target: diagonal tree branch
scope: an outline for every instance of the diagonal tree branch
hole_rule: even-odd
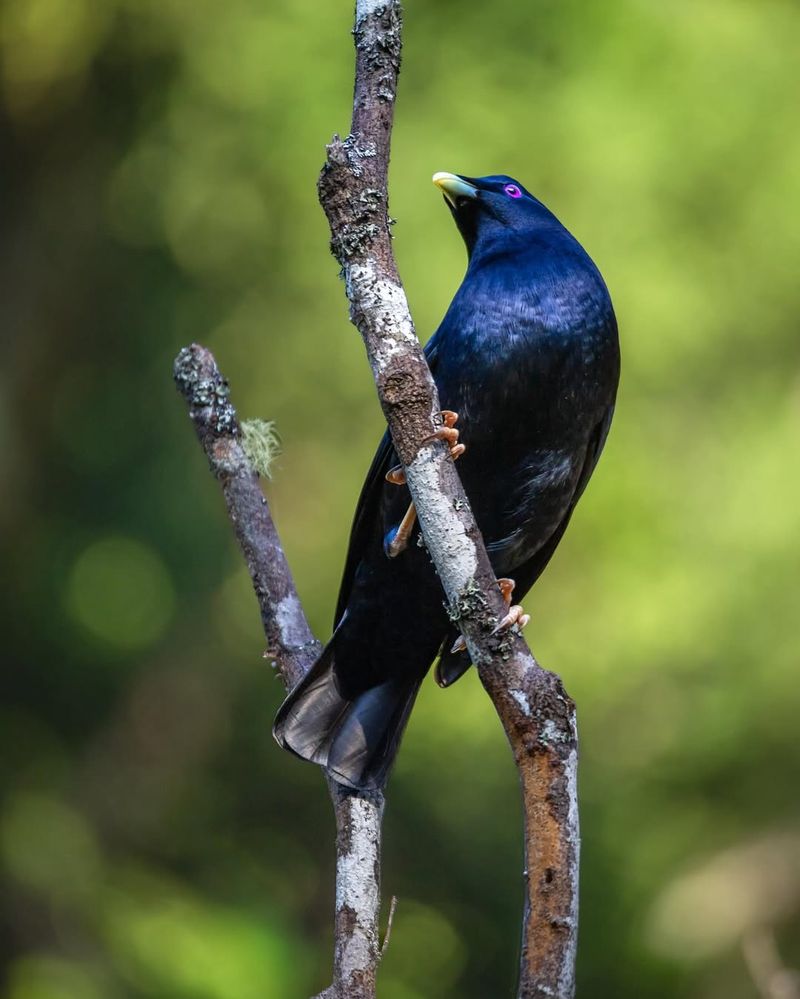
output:
[[[525,901],[518,997],[573,997],[577,926],[579,835],[577,801],[577,734],[575,710],[558,677],[539,667],[519,634],[494,635],[494,627],[506,611],[483,542],[445,443],[420,444],[434,431],[440,407],[435,386],[418,341],[391,248],[387,190],[390,143],[401,51],[401,12],[399,0],[356,0],[355,30],[356,72],[351,134],[344,140],[334,135],[319,182],[320,199],[331,226],[331,249],[343,269],[352,320],[363,337],[381,404],[417,510],[424,539],[442,583],[450,609],[509,738],[521,780],[525,822]]]
[[[306,620],[291,573],[256,472],[243,448],[239,420],[229,397],[229,388],[209,350],[196,343],[180,351],[174,363],[174,378],[189,407],[189,414],[201,445],[209,461],[211,471],[220,483],[230,520],[247,565],[258,601],[267,643],[267,656],[273,660],[286,688],[292,688],[311,666],[321,649]]]
[[[209,350],[194,343],[180,351],[174,363],[174,378],[187,403],[201,445],[222,488],[230,520],[247,565],[257,597],[267,642],[267,651],[287,689],[291,689],[311,666],[321,649],[309,626],[256,472],[242,447],[240,426],[235,409],[229,399],[229,388]],[[350,791],[328,780],[336,822],[336,891],[334,968],[333,983],[322,995],[327,999],[374,999],[376,970],[380,957],[378,925],[380,884],[381,827],[384,802],[383,793],[365,794]]]

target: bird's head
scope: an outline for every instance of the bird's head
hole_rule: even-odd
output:
[[[433,175],[433,183],[440,189],[471,254],[477,244],[517,233],[523,235],[553,224],[560,225],[550,211],[517,181],[507,175],[494,175],[478,178],[467,177],[446,172],[438,172]]]

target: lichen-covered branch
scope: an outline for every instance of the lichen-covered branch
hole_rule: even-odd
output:
[[[356,75],[351,132],[345,139],[333,137],[319,183],[320,199],[331,226],[331,249],[342,267],[352,320],[364,339],[380,400],[418,512],[424,538],[446,594],[452,617],[465,637],[472,659],[504,725],[521,777],[525,818],[525,903],[519,997],[573,997],[576,946],[579,836],[576,788],[577,734],[574,706],[556,676],[539,667],[519,634],[494,635],[494,627],[506,611],[484,545],[445,443],[420,444],[434,431],[440,408],[436,388],[419,344],[392,252],[387,198],[390,143],[401,51],[401,10],[398,0],[357,0],[355,17]]]
[[[288,691],[298,682],[313,663],[321,649],[308,624],[257,473],[243,448],[241,428],[229,395],[229,389],[210,351],[195,343],[179,352],[174,365],[174,378],[189,407],[189,413],[211,469],[221,485],[230,520],[247,565],[257,597],[267,643],[267,651]],[[382,794],[362,794],[345,790],[328,780],[337,829],[335,936],[333,984],[322,994],[328,999],[374,999],[376,970],[380,957],[378,921],[380,885],[381,827],[384,802]]]
[[[174,363],[174,378],[189,407],[189,413],[213,474],[220,483],[231,523],[249,571],[258,602],[267,643],[268,658],[272,658],[287,690],[293,687],[311,666],[321,649],[306,620],[290,570],[256,472],[243,447],[240,424],[229,394],[228,384],[221,374],[211,351],[199,345],[194,344],[181,350]]]

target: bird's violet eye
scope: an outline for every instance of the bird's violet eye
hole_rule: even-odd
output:
[[[522,197],[522,192],[519,187],[514,184],[506,184],[504,187],[504,192],[510,197],[516,199]]]

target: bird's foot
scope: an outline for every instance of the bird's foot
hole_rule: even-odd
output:
[[[520,631],[529,623],[530,618],[521,605],[511,605],[511,598],[515,585],[515,580],[508,578],[502,578],[497,581],[507,608],[507,612],[492,633],[497,634],[508,630],[516,625]]]
[[[529,622],[531,617],[524,611],[521,605],[511,605],[511,596],[515,587],[515,583],[513,579],[503,577],[496,580],[507,608],[506,614],[492,633],[494,635],[509,629],[516,624],[521,631]],[[452,655],[465,651],[467,647],[463,635],[459,635],[450,651]]]
[[[443,422],[443,426],[427,437],[421,442],[423,446],[437,440],[442,440],[446,441],[450,449],[451,457],[455,460],[463,454],[466,449],[464,445],[459,443],[459,432],[455,425],[458,420],[458,413],[448,410],[444,410],[440,414]]]
[[[441,413],[443,426],[422,441],[420,447],[439,439],[444,440],[449,444],[451,458],[455,461],[466,451],[466,446],[458,442],[459,432],[455,427],[458,417],[457,413],[444,409]],[[387,482],[396,485],[404,485],[406,481],[406,474],[401,464],[390,469],[385,476]]]
[[[444,440],[449,444],[451,459],[456,460],[465,452],[465,445],[458,443],[459,431],[454,427],[459,417],[457,413],[444,409],[441,413],[443,426],[422,441],[421,446],[439,439]],[[387,556],[393,558],[407,548],[417,518],[415,506],[412,501],[396,531],[388,536],[384,543],[384,549]],[[395,485],[405,485],[406,475],[402,465],[396,465],[385,474],[386,481]]]

